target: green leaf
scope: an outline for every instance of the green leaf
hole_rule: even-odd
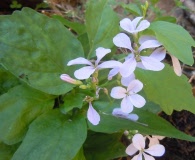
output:
[[[52,96],[47,95],[39,91],[30,88],[25,86],[17,86],[12,89],[10,89],[8,93],[3,94],[0,98],[0,131],[1,129],[0,136],[0,140],[8,144],[14,144],[20,142],[24,137],[28,129],[28,125],[36,118],[41,114],[48,110],[52,109],[52,108],[54,104],[54,97]]]
[[[95,56],[95,51],[98,47],[111,48],[113,47],[113,43],[112,40],[115,35],[119,32],[119,19],[117,15],[112,9],[109,5],[109,0],[100,0],[98,1],[94,0],[90,0],[88,3],[86,13],[86,30],[88,35],[90,47],[90,51],[88,54],[87,58],[91,58],[91,57]]]
[[[57,95],[64,94],[72,89],[73,85],[66,83],[59,78],[60,74],[64,73],[72,75],[76,67],[67,67],[67,62],[70,60],[84,55],[82,47],[80,43],[69,30],[64,27],[59,21],[48,17],[33,10],[28,8],[23,8],[22,11],[15,11],[13,15],[5,16],[0,16],[0,62],[11,72],[17,77],[24,75],[21,79],[25,82],[32,87],[47,93]]]
[[[77,22],[72,22],[68,20],[61,16],[57,15],[53,15],[52,18],[59,20],[62,24],[70,28],[75,31],[78,35],[85,33],[86,30],[85,25]]]
[[[177,21],[178,20],[174,17],[170,16],[164,16],[160,17],[155,18],[154,22],[155,21],[164,21],[172,23],[176,23]]]
[[[154,31],[155,34],[157,39],[158,39],[168,51],[168,52],[176,57],[184,63],[190,65],[192,65],[194,62],[192,54],[192,50],[191,47],[194,46],[195,48],[195,42],[192,38],[187,31],[180,26],[175,24],[163,21],[158,21],[151,23],[151,24],[149,28],[150,30]]]
[[[2,142],[0,142],[0,160],[10,160],[17,148],[18,148],[19,144],[11,145],[7,145]]]
[[[193,113],[195,113],[195,107],[194,109],[195,103],[195,98],[194,98],[191,90],[191,86],[188,82],[188,79],[183,75],[180,77],[176,76],[176,75],[173,71],[173,70],[170,66],[166,65],[164,69],[162,71],[156,72],[138,69],[136,71],[136,76],[139,80],[143,82],[144,86],[143,89],[148,99],[153,102],[160,105],[160,106],[167,114],[171,114],[174,110],[180,111],[183,110],[187,110]]]
[[[31,123],[29,130],[25,138],[19,148],[15,153],[12,160],[19,160],[23,159],[32,160],[70,160],[74,158],[79,151],[86,138],[87,134],[87,130],[86,123],[85,119],[78,117],[70,118],[63,114],[57,109],[44,114]]]
[[[7,92],[8,90],[15,86],[19,85],[20,83],[18,79],[6,70],[0,65],[0,78],[1,76],[0,81],[0,95]]]
[[[137,16],[142,16],[142,10],[141,9],[137,4],[133,3],[126,4],[122,3],[121,5],[124,9],[133,14]]]
[[[84,147],[86,158],[88,160],[110,160],[118,157],[125,156],[125,146],[120,142],[121,134],[119,133],[110,134],[96,133],[92,132],[91,134],[89,131],[88,137],[84,145]]]
[[[60,106],[60,109],[62,113],[66,113],[74,108],[80,108],[81,110],[83,103],[83,101],[86,95],[84,94],[72,92],[67,94],[63,97],[64,104],[63,102],[63,105]]]
[[[95,126],[94,126],[89,123],[88,122],[89,127],[92,131],[106,133],[113,133],[120,132],[126,130],[138,130],[140,133],[148,135],[158,135],[175,138],[184,140],[193,141],[195,142],[195,137],[192,137],[178,130],[165,120],[155,114],[149,112],[144,110],[145,109],[134,109],[134,113],[138,115],[139,117],[138,121],[136,122],[129,120],[124,119],[115,117],[108,113],[100,113],[101,120],[100,121],[99,125]]]

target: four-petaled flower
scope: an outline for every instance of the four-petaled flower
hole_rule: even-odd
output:
[[[145,138],[140,134],[135,134],[132,139],[132,143],[126,148],[126,153],[131,156],[135,154],[138,150],[139,152],[139,154],[134,156],[132,160],[142,160],[142,155],[144,156],[144,160],[156,160],[151,156],[157,156],[157,157],[161,156],[165,153],[165,149],[163,145],[157,144],[151,146],[147,149],[145,149]],[[151,155],[148,155],[149,154]]]
[[[124,87],[119,86],[112,88],[111,93],[111,97],[115,98],[116,99],[122,99],[121,104],[121,108],[123,112],[128,113],[129,113],[133,111],[133,106],[140,108],[144,106],[146,102],[144,98],[136,93],[139,92],[143,87],[143,83],[138,80],[134,80],[130,82],[127,88],[128,89],[122,88]]]
[[[140,20],[144,17],[138,17],[132,20],[132,21],[128,18],[124,18],[124,19],[120,21],[120,27],[126,31],[130,33],[135,34],[146,29],[150,26],[150,22],[146,20]]]
[[[96,110],[94,109],[91,102],[89,102],[89,107],[87,113],[87,117],[90,123],[92,123],[94,125],[98,125],[100,120],[100,116]]]
[[[126,59],[124,63],[117,68],[121,68],[120,69],[119,71],[122,76],[123,77],[127,77],[133,73],[136,67],[136,66],[147,70],[159,71],[163,69],[164,68],[164,64],[161,62],[160,61],[164,59],[166,54],[166,50],[163,48],[158,48],[149,56],[141,56],[140,54],[142,50],[150,48],[154,48],[158,47],[162,45],[161,43],[154,39],[148,38],[147,40],[146,38],[139,40],[140,46],[138,50],[136,51],[132,48],[130,39],[127,35],[123,33],[118,33],[113,39],[113,43],[118,47],[129,49],[131,52],[131,53]]]
[[[97,70],[102,69],[100,68],[104,68],[104,65],[99,64],[100,60],[107,54],[111,52],[111,50],[110,49],[106,49],[102,47],[100,47],[96,49],[96,53],[97,59],[94,64],[90,61],[82,57],[77,58],[72,60],[68,62],[67,66],[78,64],[82,64],[89,65],[84,67],[83,67],[79,69],[74,72],[74,76],[78,79],[82,80],[87,79]]]

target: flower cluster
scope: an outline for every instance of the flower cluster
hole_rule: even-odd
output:
[[[100,121],[100,116],[96,109],[93,106],[93,101],[99,99],[99,92],[102,88],[108,96],[108,90],[99,86],[98,74],[100,70],[105,69],[111,69],[108,74],[108,80],[110,81],[115,76],[120,77],[120,85],[116,86],[111,89],[110,96],[115,99],[121,99],[120,108],[115,108],[112,113],[112,115],[117,117],[122,118],[133,121],[137,121],[139,119],[138,115],[132,113],[134,108],[142,108],[146,104],[146,100],[138,93],[142,90],[144,86],[142,82],[136,78],[134,72],[136,69],[136,67],[146,70],[157,71],[161,71],[165,65],[161,61],[165,58],[166,52],[165,48],[162,45],[156,38],[152,36],[142,35],[137,33],[149,28],[150,24],[147,20],[143,20],[143,17],[138,17],[133,20],[126,18],[120,21],[120,27],[126,32],[117,34],[113,39],[113,44],[117,47],[125,49],[127,54],[123,61],[110,60],[106,61],[102,61],[103,57],[112,51],[106,48],[100,47],[95,50],[97,58],[96,60],[89,60],[82,57],[79,57],[68,62],[68,66],[80,64],[85,66],[75,71],[74,75],[78,80],[71,78],[68,74],[63,74],[59,77],[63,80],[69,83],[77,85],[82,89],[89,89],[94,91],[94,96],[87,95],[84,101],[88,103],[87,118],[90,123],[94,125],[98,125]],[[141,134],[135,134],[132,140],[132,144],[127,147],[126,152],[129,155],[133,155],[139,150],[139,154],[135,156],[132,160],[142,160],[142,156],[147,160],[155,160],[151,155],[156,156],[162,156],[165,151],[164,146],[160,145],[157,137],[143,137]],[[181,76],[181,68],[179,62],[176,57],[170,55],[172,59],[173,63],[174,70],[177,75]],[[148,149],[145,149],[145,140],[146,138],[150,141]],[[85,80],[86,86],[81,80]]]
[[[113,76],[119,74],[121,78],[121,85],[112,88],[110,96],[115,99],[122,99],[120,107],[121,107],[121,110],[115,110],[115,116],[121,114],[121,112],[128,117],[127,115],[132,112],[134,107],[139,108],[143,107],[147,101],[137,93],[142,90],[143,84],[140,80],[136,79],[134,72],[137,67],[146,70],[159,71],[163,69],[164,65],[161,61],[165,58],[166,52],[165,48],[162,45],[155,37],[151,36],[144,35],[140,36],[138,33],[148,28],[151,24],[147,20],[143,20],[143,17],[137,17],[131,21],[128,17],[120,21],[120,27],[126,32],[117,34],[113,39],[113,43],[120,48],[127,49],[128,53],[123,62],[112,60],[101,62],[102,58],[112,51],[106,48],[100,47],[96,49],[97,60],[89,60],[82,57],[79,57],[68,62],[68,66],[80,64],[85,66],[75,71],[74,75],[78,80],[73,79],[69,75],[65,74],[61,74],[61,79],[69,83],[75,84],[80,86],[80,88],[87,89],[86,85],[83,85],[81,80],[85,80],[90,79],[92,84],[87,86],[95,91],[96,98],[86,98],[85,100],[89,105],[87,113],[87,117],[90,122],[94,125],[98,125],[100,121],[100,116],[97,112],[92,105],[92,102],[99,97],[99,92],[100,88],[98,85],[98,71],[104,69],[109,68],[111,69],[108,75],[108,80],[112,80]],[[181,75],[181,68],[177,59],[177,58],[171,55],[173,63],[174,69],[177,75]],[[148,49],[151,52],[148,55]]]

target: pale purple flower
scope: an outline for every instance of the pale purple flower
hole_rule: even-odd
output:
[[[148,41],[146,38],[139,41],[141,42],[140,46],[137,52],[133,50],[132,46],[131,45],[131,41],[129,37],[126,34],[122,33],[118,33],[113,39],[114,44],[118,47],[120,47],[128,49],[132,52],[125,61],[121,66],[120,64],[120,73],[122,76],[123,77],[127,77],[131,75],[134,71],[136,67],[136,66],[147,70],[159,71],[163,69],[164,68],[164,64],[161,62],[160,61],[165,58],[166,52],[164,48],[158,48],[149,56],[141,56],[140,54],[142,50],[149,48],[155,48],[161,46],[162,44],[158,42],[158,41],[154,39],[148,38]]]
[[[79,85],[84,84],[80,81],[72,78],[67,74],[63,74],[59,77],[64,81],[72,84]]]
[[[146,29],[150,26],[150,22],[146,20],[140,20],[144,17],[138,17],[132,20],[132,22],[129,18],[125,18],[120,21],[120,27],[126,31],[130,33],[135,34],[138,32],[142,31]]]
[[[87,117],[90,123],[92,123],[94,125],[98,125],[100,121],[100,116],[98,112],[94,109],[90,101],[89,103],[89,107],[87,113]]]
[[[113,116],[122,118],[134,121],[137,121],[139,118],[137,114],[130,114],[123,112],[121,108],[115,108],[112,113]]]
[[[177,76],[181,76],[182,75],[182,71],[181,66],[179,61],[176,57],[171,54],[168,53],[170,56],[171,57],[174,71],[175,72]],[[149,57],[152,57],[161,61],[162,60],[165,58],[166,52],[165,48],[163,47],[161,47],[157,49],[152,53],[153,54]],[[156,40],[156,38],[151,36],[142,36],[141,38],[140,36],[139,43],[141,44],[148,40]]]
[[[122,88],[124,87],[119,86],[112,88],[111,93],[111,97],[112,97],[116,99],[122,99],[121,104],[121,108],[124,113],[129,113],[133,111],[133,106],[140,108],[144,106],[146,102],[144,98],[138,94],[136,93],[139,92],[143,87],[143,83],[138,80],[134,80],[130,82],[127,88],[128,89]]]
[[[102,47],[100,47],[96,49],[96,53],[97,59],[94,63],[94,64],[90,61],[82,57],[77,58],[68,62],[67,66],[78,64],[84,64],[88,66],[86,66],[81,68],[75,71],[74,74],[76,78],[81,80],[86,79],[88,79],[95,71],[105,67],[103,65],[99,65],[100,60],[107,54],[111,52],[111,50],[110,49],[106,49]]]
[[[142,155],[144,158],[144,160],[156,160],[151,156],[157,156],[157,157],[161,156],[165,153],[165,149],[163,145],[157,144],[151,146],[147,149],[145,149],[145,138],[140,134],[135,134],[132,139],[132,143],[126,148],[126,153],[131,156],[135,154],[138,150],[139,152],[139,154],[134,156],[132,159],[133,160],[142,160]],[[148,155],[149,154],[151,155]]]

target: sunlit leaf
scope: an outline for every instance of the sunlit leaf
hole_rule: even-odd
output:
[[[173,70],[170,66],[166,65],[164,69],[161,71],[157,72],[149,71],[138,69],[136,71],[136,77],[143,82],[144,86],[143,89],[148,99],[153,102],[160,105],[159,106],[168,114],[170,114],[175,110],[179,111],[183,110],[187,110],[193,113],[195,113],[195,99],[191,91],[191,86],[188,82],[188,80],[183,74],[180,78],[175,74]]]
[[[72,85],[64,82],[59,78],[60,74],[64,73],[73,75],[75,67],[67,67],[67,62],[70,60],[83,55],[83,51],[82,47],[80,43],[69,30],[64,27],[62,23],[57,20],[50,18],[31,9],[27,8],[23,8],[22,11],[15,11],[12,15],[2,16],[0,18],[0,55],[0,62],[11,72],[17,77],[22,76],[21,80],[22,80],[32,87],[47,93],[52,94],[59,95],[67,92],[72,89]]]
[[[96,0],[90,0],[87,5],[86,16],[86,30],[88,35],[90,47],[90,51],[88,55],[86,56],[89,58],[93,57],[95,54],[95,49],[99,47],[110,48],[114,47],[113,46],[112,38],[119,32],[119,19],[117,15],[108,4],[110,0],[101,0],[97,2]]]

